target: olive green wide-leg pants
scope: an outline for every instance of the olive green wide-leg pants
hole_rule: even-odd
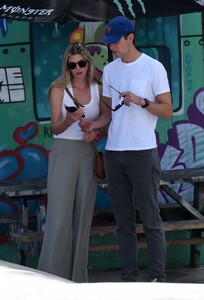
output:
[[[60,139],[55,138],[50,152],[48,174],[48,203],[44,238],[39,262],[38,269],[77,282],[88,282],[87,267],[88,257],[89,235],[96,195],[97,182],[93,172],[93,151],[91,145],[83,141]]]

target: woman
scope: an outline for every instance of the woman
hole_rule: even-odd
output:
[[[93,131],[86,133],[82,132],[79,126],[79,122],[84,116],[90,119],[94,119],[99,116],[100,108],[100,93],[98,84],[94,78],[94,66],[89,52],[82,44],[76,43],[67,48],[64,56],[62,74],[51,86],[49,90],[49,97],[51,108],[51,126],[54,134],[54,138],[50,153],[48,173],[48,203],[45,232],[38,268],[43,271],[57,275],[76,282],[88,282],[87,268],[89,235],[95,200],[97,184],[96,179],[93,173],[93,150],[89,142],[95,138],[99,131]],[[68,107],[68,112],[65,107]]]

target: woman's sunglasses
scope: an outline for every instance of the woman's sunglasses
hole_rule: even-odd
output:
[[[67,67],[72,70],[74,70],[75,69],[77,65],[81,68],[84,68],[86,66],[87,62],[86,60],[81,60],[76,63],[74,62],[69,62],[67,63]]]

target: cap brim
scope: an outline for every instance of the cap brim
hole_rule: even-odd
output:
[[[113,44],[117,43],[121,38],[123,35],[114,35],[110,36],[105,36],[100,42],[100,43]]]

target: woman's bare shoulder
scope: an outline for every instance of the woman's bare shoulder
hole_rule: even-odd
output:
[[[57,83],[55,83],[49,88],[53,89],[57,89],[62,90],[64,89],[62,85],[62,84],[55,82]]]
[[[49,95],[51,100],[53,96],[55,99],[56,97],[56,96],[61,99],[63,99],[64,93],[64,88],[62,87],[63,86],[57,83],[53,84],[50,88],[50,90]]]

